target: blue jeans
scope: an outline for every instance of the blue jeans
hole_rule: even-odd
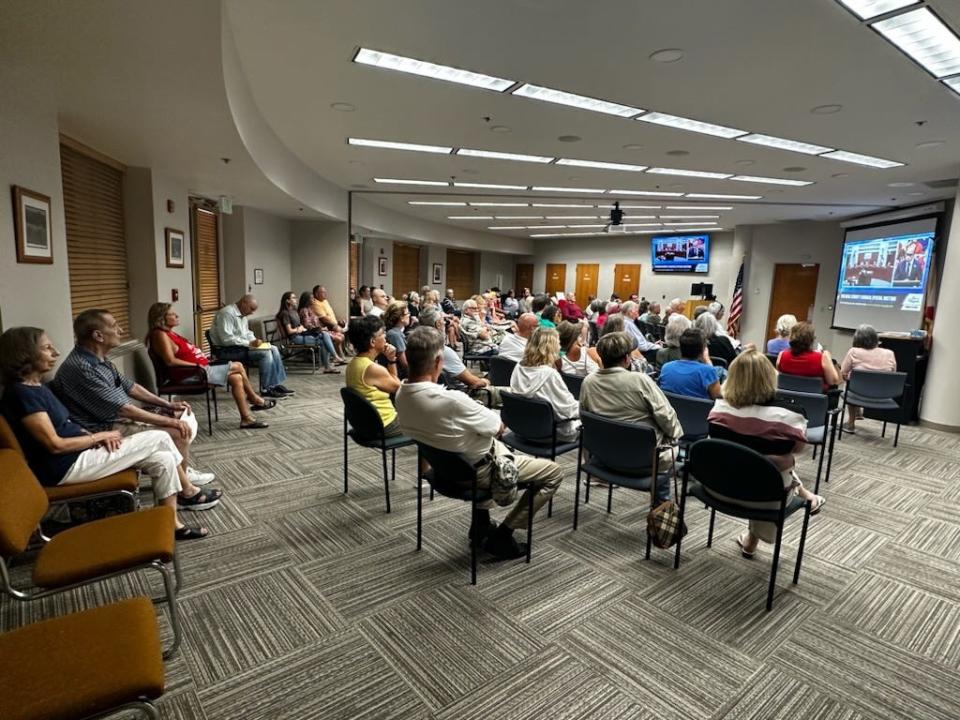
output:
[[[267,350],[247,349],[242,347],[230,348],[219,348],[218,356],[225,360],[242,360],[248,351],[251,360],[256,361],[260,378],[260,385],[263,390],[269,390],[286,380],[287,376],[279,351],[276,347],[272,346]]]
[[[321,364],[325,367],[329,367],[331,359],[334,354],[334,350],[331,338],[328,333],[323,333],[318,336],[303,333],[290,337],[289,341],[294,345],[309,346],[318,347],[320,355]]]

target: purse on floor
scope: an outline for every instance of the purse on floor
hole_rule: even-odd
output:
[[[680,519],[680,509],[678,504],[673,500],[668,499],[653,507],[647,515],[647,531],[652,543],[659,548],[668,548],[674,545],[687,534],[687,527]],[[674,493],[674,498],[678,498],[678,491],[675,450],[671,445],[672,465],[672,474]],[[655,497],[657,482],[657,473],[655,472],[652,483],[651,492],[653,499]],[[658,464],[654,463],[654,469],[658,469]],[[655,452],[659,452],[658,448]]]

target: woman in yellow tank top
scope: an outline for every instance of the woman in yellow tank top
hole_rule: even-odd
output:
[[[348,331],[349,340],[358,353],[349,363],[346,369],[346,385],[357,391],[375,407],[384,426],[385,437],[397,436],[401,434],[396,412],[390,397],[394,393],[400,388],[401,383],[397,376],[397,361],[395,348],[386,342],[385,327],[381,318],[373,316],[366,316],[351,319]],[[388,364],[386,368],[374,361],[381,353],[386,359]]]

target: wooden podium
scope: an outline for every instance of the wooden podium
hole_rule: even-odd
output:
[[[693,320],[694,318],[694,309],[702,305],[707,306],[711,301],[698,298],[691,298],[686,301],[685,304],[684,314],[688,319]]]

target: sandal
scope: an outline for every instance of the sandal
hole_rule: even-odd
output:
[[[739,535],[736,539],[736,541],[741,550],[741,553],[744,558],[751,559],[753,558],[755,553],[755,549],[752,551],[748,551],[745,546],[745,539],[748,533],[746,532]]]
[[[175,537],[176,541],[185,540],[201,539],[209,536],[209,531],[205,528],[195,528],[184,526],[175,530]]]
[[[241,422],[240,429],[265,429],[269,427],[268,424],[258,420],[254,420],[250,422],[242,423]]]
[[[218,489],[213,489],[209,490],[203,490],[188,498],[178,496],[177,503],[179,509],[193,511],[201,511],[210,509],[218,504],[222,496],[222,491]]]
[[[323,369],[323,374],[341,374],[339,370],[335,368],[331,367],[330,367]]]
[[[276,400],[270,399],[266,399],[262,405],[250,405],[250,409],[253,411],[259,411],[268,410],[274,408],[277,404]]]
[[[818,514],[822,508],[825,502],[825,497],[817,495],[816,498],[819,500],[815,506],[811,501],[811,508],[810,515],[812,516]]]

